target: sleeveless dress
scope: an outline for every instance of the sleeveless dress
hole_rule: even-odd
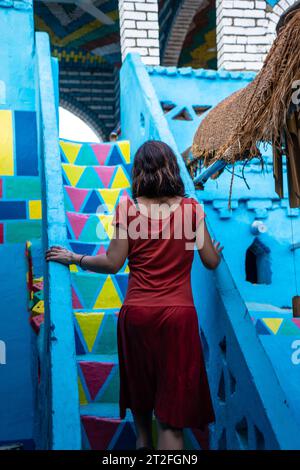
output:
[[[127,294],[118,316],[117,334],[120,377],[120,393],[119,406],[121,419],[125,418],[127,407],[135,414],[144,414],[153,411],[159,421],[175,428],[204,428],[215,419],[207,378],[199,333],[198,319],[193,300],[191,285],[191,269],[195,248],[195,231],[205,215],[199,203],[194,198],[183,198],[177,208],[166,218],[157,220],[141,213],[131,198],[121,198],[112,223],[126,229],[129,246],[128,261],[130,271]]]

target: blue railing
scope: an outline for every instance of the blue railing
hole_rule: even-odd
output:
[[[38,447],[56,449],[81,449],[79,406],[76,365],[70,278],[68,268],[56,263],[50,263],[44,267],[45,296],[45,321],[41,341],[41,381],[39,389],[39,426]],[[58,93],[54,86],[58,79],[52,76],[58,70],[51,57],[48,35],[44,33],[36,33],[36,40],[40,117],[39,124],[40,150],[42,157],[42,173],[43,241],[44,249],[52,245],[66,245],[67,238],[59,148],[57,115]]]

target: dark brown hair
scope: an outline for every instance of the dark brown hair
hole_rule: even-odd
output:
[[[172,149],[165,142],[151,140],[144,143],[137,151],[134,159],[132,173],[132,194],[133,198],[144,196],[149,198],[183,196],[185,195],[185,191],[176,157]]]

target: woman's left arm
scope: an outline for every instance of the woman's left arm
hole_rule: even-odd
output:
[[[106,253],[101,255],[91,256],[75,253],[59,246],[52,246],[46,253],[46,261],[54,261],[66,265],[75,264],[79,264],[82,268],[99,273],[110,274],[115,274],[121,269],[128,255],[128,244],[127,231],[117,225],[114,230],[115,230],[114,235],[110,242],[109,246]]]

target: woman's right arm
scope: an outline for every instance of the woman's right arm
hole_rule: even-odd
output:
[[[209,233],[204,218],[198,227],[196,234],[196,243],[198,250],[199,255],[204,266],[208,269],[213,270],[217,268],[221,260],[220,254],[224,248],[220,246],[220,242],[213,241]]]

